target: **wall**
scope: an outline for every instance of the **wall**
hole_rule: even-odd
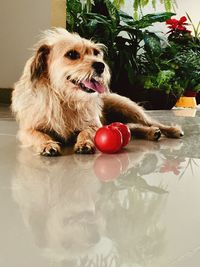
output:
[[[178,17],[179,17],[183,16],[187,12],[192,19],[195,25],[197,25],[200,19],[200,4],[199,0],[177,0],[178,6],[177,12],[176,12]]]
[[[52,26],[65,26],[65,0],[1,0],[0,7],[0,37],[1,35],[0,44],[0,88],[11,88],[16,80],[17,81],[21,74],[25,62],[31,54],[31,48],[38,38],[38,36],[42,30],[50,28]]]

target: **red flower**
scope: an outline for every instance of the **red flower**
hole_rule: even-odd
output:
[[[187,18],[184,16],[182,16],[179,21],[181,23],[183,23],[187,21]]]
[[[187,19],[185,16],[182,16],[179,20],[175,19],[172,19],[166,20],[166,24],[170,25],[167,27],[171,29],[171,32],[176,30],[181,31],[188,32],[192,32],[188,30],[187,30],[185,26],[186,25],[188,25],[188,23],[186,23]]]

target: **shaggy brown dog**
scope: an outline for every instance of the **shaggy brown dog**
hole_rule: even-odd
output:
[[[95,131],[110,119],[115,121],[119,119],[127,123],[134,135],[145,138],[149,140],[158,140],[162,133],[168,137],[179,138],[184,134],[179,126],[166,126],[150,119],[138,105],[127,98],[109,92],[109,86],[110,74],[109,69],[103,59],[103,45],[82,38],[78,35],[69,33],[65,29],[57,28],[57,29],[45,31],[43,36],[40,41],[36,44],[34,55],[27,61],[22,76],[15,86],[12,98],[12,108],[15,113],[20,125],[18,136],[23,145],[32,146],[37,153],[46,156],[54,156],[59,154],[61,150],[60,141],[68,141],[72,135],[77,134],[77,139],[74,147],[75,153],[94,153],[95,149],[93,141]]]

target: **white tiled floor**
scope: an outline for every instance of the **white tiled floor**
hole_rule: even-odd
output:
[[[65,148],[63,156],[55,158],[46,158],[35,155],[28,149],[21,149],[16,139],[17,124],[6,110],[0,109],[0,207],[0,267],[128,267],[200,267],[200,124],[200,113],[193,110],[160,111],[150,112],[152,116],[163,122],[172,122],[181,124],[185,132],[184,138],[180,140],[162,138],[159,142],[133,140],[124,152],[113,155],[107,155],[98,153],[94,155],[74,155],[71,148]]]

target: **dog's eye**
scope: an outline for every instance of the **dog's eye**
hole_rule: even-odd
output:
[[[66,57],[72,60],[75,60],[80,58],[80,56],[79,52],[78,52],[75,50],[71,50],[69,51],[65,54],[65,58]]]
[[[94,49],[93,52],[95,56],[99,55],[100,53],[100,51],[96,49]]]

